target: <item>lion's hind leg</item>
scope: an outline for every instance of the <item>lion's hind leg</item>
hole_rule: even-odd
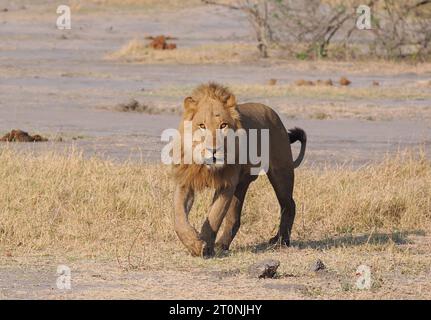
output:
[[[279,169],[270,169],[268,173],[268,177],[273,187],[280,205],[280,225],[277,233],[270,241],[271,244],[279,243],[283,245],[289,246],[291,233],[296,212],[296,207],[295,202],[292,196],[293,192],[294,176],[293,169],[289,168],[283,168]]]

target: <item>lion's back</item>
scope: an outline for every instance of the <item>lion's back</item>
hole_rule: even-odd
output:
[[[277,129],[282,131],[286,131],[280,118],[276,112],[271,108],[263,104],[259,103],[245,103],[237,105],[237,109],[240,115],[241,123],[244,129],[260,129],[264,128],[273,129]]]

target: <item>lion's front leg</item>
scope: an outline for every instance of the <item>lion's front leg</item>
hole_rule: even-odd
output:
[[[233,198],[235,187],[229,187],[227,188],[220,189],[215,192],[213,202],[209,211],[208,216],[202,227],[201,232],[200,238],[206,242],[203,252],[204,257],[208,257],[214,255],[214,245],[217,233],[220,227]]]
[[[175,209],[174,220],[174,228],[176,233],[181,241],[191,253],[192,255],[197,256],[203,256],[204,242],[200,240],[197,232],[189,222],[188,219],[188,215],[191,209],[193,203],[194,197],[194,193],[192,189],[187,187],[181,186],[177,186],[175,191],[174,202]]]

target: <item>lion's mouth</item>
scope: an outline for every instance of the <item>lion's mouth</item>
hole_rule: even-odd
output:
[[[223,167],[225,163],[224,162],[224,157],[220,157],[214,156],[213,157],[205,158],[204,160],[204,164],[205,164],[207,168],[214,169]]]

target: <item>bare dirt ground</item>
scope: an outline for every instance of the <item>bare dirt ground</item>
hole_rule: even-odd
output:
[[[234,85],[264,84],[272,77],[283,83],[290,83],[298,79],[337,79],[347,73],[353,88],[368,88],[373,80],[379,81],[383,88],[404,88],[431,79],[431,68],[410,66],[376,68],[376,64],[329,63],[318,66],[304,62],[284,62],[261,61],[251,64],[219,65],[139,64],[110,60],[105,57],[133,39],[148,35],[167,34],[177,37],[178,46],[192,47],[192,45],[237,42],[253,44],[246,18],[239,13],[216,7],[196,7],[172,10],[128,10],[120,11],[98,7],[72,9],[72,30],[60,31],[55,28],[57,4],[53,1],[2,1],[0,6],[9,9],[0,13],[0,134],[16,128],[48,136],[52,141],[48,143],[13,146],[18,149],[45,150],[62,150],[73,144],[86,154],[122,160],[143,158],[149,161],[158,161],[161,147],[160,134],[164,129],[176,127],[180,117],[163,113],[164,108],[180,108],[183,97],[153,95],[163,88],[182,88],[213,80]],[[0,299],[15,299],[142,298],[146,299],[173,298],[291,299],[317,298],[431,298],[430,237],[426,234],[410,234],[394,240],[387,236],[383,244],[373,245],[367,237],[359,239],[353,245],[342,242],[333,246],[316,243],[294,243],[293,248],[278,250],[246,250],[247,263],[266,258],[276,258],[282,261],[280,278],[270,280],[248,279],[245,264],[238,267],[227,257],[205,262],[188,257],[183,251],[175,257],[179,260],[186,259],[183,268],[169,266],[159,262],[149,270],[125,270],[111,260],[77,260],[64,256],[34,256],[30,253],[16,258],[0,251]],[[388,97],[334,98],[317,95],[306,98],[287,96],[254,96],[255,101],[266,103],[280,111],[287,127],[300,126],[307,131],[309,141],[306,165],[352,165],[356,167],[382,158],[386,154],[408,147],[429,146],[425,149],[429,155],[431,140],[431,123],[427,120],[431,111],[431,100],[419,90],[418,94],[398,99]],[[354,106],[370,106],[390,111],[397,107],[420,112],[418,116],[395,116],[384,120],[330,117],[323,119],[304,118],[291,111],[309,106],[340,108]],[[134,98],[161,108],[161,114],[156,115],[115,112],[109,108]],[[355,290],[355,269],[363,262],[378,270],[372,291]],[[68,291],[58,290],[55,284],[57,264],[66,264],[71,267],[73,289]],[[327,271],[317,274],[309,270],[309,265],[319,257],[329,266]],[[307,256],[306,262],[294,263],[297,256]],[[240,101],[248,100],[249,96],[240,96]],[[54,141],[62,136],[62,142]]]
[[[358,236],[351,239],[331,239],[326,242],[294,242],[292,247],[287,249],[263,250],[256,246],[234,250],[231,255],[206,261],[196,258],[186,257],[184,253],[178,254],[164,262],[157,258],[145,268],[124,269],[117,263],[110,260],[91,260],[51,257],[10,257],[1,261],[0,268],[0,299],[182,299],[430,299],[431,254],[430,249],[431,239],[422,232],[415,233],[401,233],[396,236],[382,234]],[[278,259],[281,263],[277,277],[273,279],[252,279],[247,272],[247,265],[260,260],[269,258]],[[359,290],[356,285],[359,276],[357,269],[363,263],[371,268],[372,289]],[[58,270],[58,265],[67,265],[71,271],[71,290],[57,289]],[[322,259],[327,269],[316,272],[311,269],[316,259]]]

